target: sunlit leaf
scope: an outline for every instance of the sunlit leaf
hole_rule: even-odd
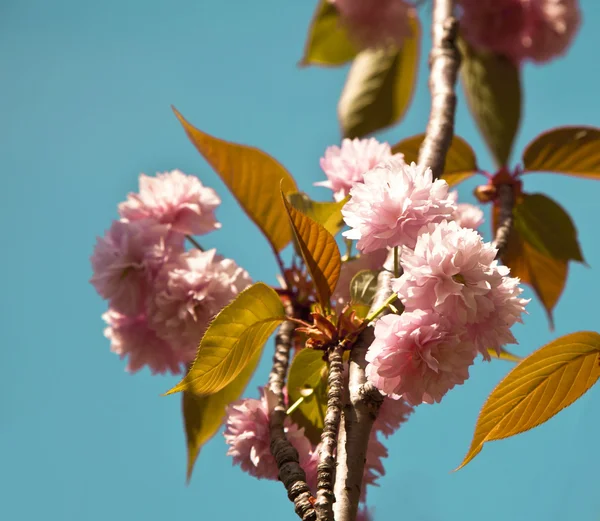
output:
[[[551,328],[554,328],[553,311],[564,289],[568,273],[568,261],[560,259],[554,259],[545,255],[526,242],[514,225],[509,236],[508,245],[502,257],[503,263],[511,269],[511,276],[520,278],[521,282],[531,286],[545,309],[547,313]],[[493,210],[493,230],[497,228],[497,208]]]
[[[346,29],[340,22],[337,8],[328,0],[321,0],[318,5],[310,27],[303,58],[299,65],[339,66],[353,59],[357,53],[356,47],[352,42]]]
[[[511,154],[513,144],[519,127],[521,111],[521,89],[519,68],[509,60],[499,55],[476,51],[468,46],[465,41],[461,39],[460,48],[463,56],[460,74],[469,108],[482,135],[499,166],[503,166],[507,164]]]
[[[577,238],[577,232],[573,223],[567,212],[553,200],[542,194],[524,194],[521,201],[514,207],[514,226],[526,242],[541,253],[554,259],[573,260],[584,262],[580,247]]]
[[[411,17],[410,22],[411,31],[404,42],[402,50],[384,49],[367,49],[357,55],[351,67],[338,104],[338,116],[344,137],[361,137],[397,123],[403,116],[408,108],[414,92],[418,68],[421,33],[420,25],[417,17]]]
[[[447,154],[442,179],[446,180],[450,186],[454,186],[467,179],[479,171],[475,154],[469,144],[462,138],[455,135],[453,138]],[[419,134],[403,140],[392,147],[392,152],[405,154],[404,160],[409,164],[412,162],[418,163],[419,150],[426,134]]]
[[[513,362],[520,362],[523,358],[516,355],[503,348],[500,349],[500,353],[497,352],[496,349],[490,348],[487,351],[492,358],[496,358],[502,360]]]
[[[458,468],[462,468],[480,452],[484,443],[509,437],[529,430],[545,422],[578,399],[593,386],[600,376],[600,334],[593,332],[579,332],[564,336],[539,349],[519,363],[500,383],[492,392],[480,412],[471,446],[463,462]]]
[[[523,164],[526,172],[545,172],[560,173],[587,178],[600,179],[600,128],[580,126],[582,127],[563,127],[551,130],[540,135],[527,146],[523,154]]]
[[[290,368],[287,387],[289,399],[289,404],[293,404],[302,398],[300,405],[291,413],[292,420],[300,426],[305,428],[305,433],[314,444],[320,442],[320,435],[323,428],[327,404],[327,365],[323,358],[323,351],[304,349],[295,356]],[[306,393],[306,389],[312,389],[313,393]]]
[[[263,345],[276,328],[285,318],[285,312],[280,299],[275,291],[263,283],[256,283],[242,292],[217,315],[202,338],[194,363],[184,379],[166,394],[184,391],[188,391],[198,395],[217,393],[235,379],[262,349]]]
[[[273,158],[257,148],[228,142],[214,137],[199,130],[186,121],[178,111],[172,108],[195,147],[221,178],[246,213],[264,234],[276,252],[280,251],[292,240],[292,234],[287,222],[286,214],[279,201],[281,189],[285,194],[298,191],[295,181],[285,168]]]
[[[370,306],[374,298],[377,287],[377,282],[378,272],[373,270],[362,270],[355,274],[350,283],[350,287],[351,303],[367,306]]]
[[[293,207],[303,213],[322,226],[331,234],[335,236],[343,227],[344,223],[341,210],[347,201],[347,199],[337,202],[323,202],[313,201],[302,191],[297,193],[291,193],[287,195],[289,201]]]
[[[240,398],[259,362],[261,354],[259,350],[253,358],[236,378],[218,392],[210,395],[200,396],[184,390],[182,398],[183,415],[188,455],[187,468],[187,480],[190,480],[194,465],[201,449],[218,431],[225,417],[227,405]]]
[[[307,268],[315,285],[318,300],[324,308],[329,308],[331,295],[335,289],[340,274],[341,264],[341,258],[338,246],[334,238],[324,227],[293,207],[282,194],[282,199],[288,214],[290,222]]]

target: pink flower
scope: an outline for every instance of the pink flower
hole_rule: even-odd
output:
[[[363,505],[359,507],[359,509],[357,513],[356,521],[372,521],[373,519],[371,511],[367,507],[364,503]]]
[[[343,139],[341,148],[337,146],[331,146],[326,149],[324,157],[320,159],[320,164],[327,177],[327,181],[317,182],[314,186],[321,186],[329,188],[333,191],[335,200],[340,201],[346,197],[355,183],[363,180],[364,173],[376,166],[379,162],[392,157],[391,149],[388,143],[379,143],[375,138],[365,139]],[[401,153],[396,155],[403,157]]]
[[[183,250],[183,244],[180,236],[169,233],[169,228],[149,219],[145,219],[133,223],[114,221],[111,227],[102,238],[97,238],[97,242],[90,260],[94,272],[90,281],[100,295],[110,301],[110,305],[114,310],[127,315],[136,316],[142,311],[144,300],[149,290],[150,282],[164,263],[170,256]]]
[[[186,353],[188,361],[193,361],[199,343],[209,323],[231,300],[251,283],[249,275],[232,260],[216,255],[216,249],[205,251],[191,250],[179,256],[163,266],[154,285],[153,292],[148,300],[148,312],[150,323],[159,336]]]
[[[506,56],[517,64],[529,59],[541,64],[565,53],[579,28],[581,16],[577,0],[458,0],[462,10],[460,26],[465,37],[474,47]]]
[[[343,22],[348,28],[356,43],[362,47],[382,47],[393,45],[400,49],[409,31],[408,18],[413,15],[414,7],[404,0],[380,0],[376,1],[354,0],[329,0],[337,9]]]
[[[452,216],[457,207],[448,194],[448,184],[442,180],[433,180],[430,168],[423,170],[414,163],[408,165],[398,158],[392,158],[380,164],[365,174],[363,182],[355,184],[350,193],[352,197],[342,210],[345,222],[351,229],[342,234],[349,239],[358,240],[357,247],[363,254],[387,247],[403,246],[413,248],[422,227],[429,223],[437,223]]]
[[[476,346],[487,359],[487,348],[499,348],[506,340],[515,341],[509,330],[519,320],[528,301],[518,298],[522,290],[518,286],[518,280],[508,277],[509,269],[499,265],[495,259],[497,251],[490,243],[484,243],[480,235],[473,230],[462,228],[455,222],[444,222],[440,224],[431,224],[423,229],[413,251],[403,250],[401,261],[404,272],[402,276],[392,282],[392,287],[399,295],[407,311],[422,310],[432,310],[441,315],[452,324],[465,326]],[[483,334],[486,325],[493,321],[495,335]]]
[[[388,254],[387,250],[383,249],[374,251],[370,253],[364,254],[359,257],[342,263],[340,274],[336,288],[331,298],[336,304],[338,311],[341,311],[344,306],[350,302],[350,284],[354,276],[359,272],[365,270],[377,271],[381,270]]]
[[[255,477],[274,480],[278,480],[278,468],[270,450],[269,411],[267,391],[261,389],[261,399],[244,399],[234,402],[227,407],[227,418],[224,436],[229,447],[227,455],[232,456],[234,464],[238,465],[246,472]],[[284,425],[286,433],[288,439],[298,452],[300,457],[300,463],[303,467],[310,461],[313,454],[311,443],[306,437],[302,428],[298,428],[288,416]]]
[[[119,212],[122,218],[132,221],[151,217],[163,224],[170,224],[173,230],[182,234],[201,235],[222,227],[216,220],[214,210],[220,205],[221,201],[214,190],[203,185],[196,177],[187,175],[178,170],[174,170],[151,177],[141,174],[139,180],[140,190],[139,194],[130,193],[126,201],[119,205]]]
[[[456,190],[451,192],[449,195],[452,199],[457,207],[452,217],[452,219],[464,228],[469,228],[475,230],[483,224],[484,220],[484,215],[482,210],[478,206],[467,203],[458,203],[458,193]]]
[[[121,359],[129,357],[127,371],[134,373],[141,369],[144,365],[148,366],[153,374],[162,373],[169,371],[174,374],[181,372],[181,366],[184,362],[178,353],[166,342],[158,337],[148,324],[144,314],[133,317],[129,317],[111,309],[101,316],[107,324],[104,334],[111,342],[111,351],[119,355]]]
[[[380,408],[376,419],[373,426],[373,431],[382,433],[386,438],[393,434],[401,425],[403,423],[407,421],[409,415],[413,412],[413,408],[408,404],[402,400],[392,399],[386,396]]]
[[[369,348],[366,357],[368,364],[366,370],[367,378],[384,393],[395,399],[402,398],[412,405],[440,402],[444,395],[456,385],[462,384],[469,377],[468,368],[473,362],[477,352],[470,342],[463,340],[463,331],[441,316],[431,311],[416,310],[399,315],[387,315],[377,321],[375,328],[375,340]]]
[[[385,471],[382,460],[388,456],[388,452],[386,448],[377,438],[377,433],[372,429],[370,436],[367,449],[360,500],[365,501],[366,499],[367,485],[376,486],[378,478],[385,475]]]

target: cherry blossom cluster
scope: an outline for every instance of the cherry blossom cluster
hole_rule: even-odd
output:
[[[122,357],[128,357],[128,371],[134,372],[147,365],[153,373],[179,372],[194,359],[198,344],[211,319],[241,291],[251,283],[248,273],[230,260],[217,255],[215,250],[202,251],[198,249],[185,250],[185,236],[202,235],[221,227],[213,214],[221,201],[212,189],[205,186],[195,177],[175,170],[152,177],[141,174],[139,184],[139,193],[130,193],[125,201],[118,205],[120,220],[115,220],[103,237],[98,238],[91,260],[93,271],[91,282],[97,291],[109,304],[109,310],[102,316],[106,323],[105,336],[111,341],[111,350]]]

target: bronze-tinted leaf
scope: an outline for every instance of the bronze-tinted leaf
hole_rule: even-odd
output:
[[[413,95],[418,68],[421,33],[419,21],[415,16],[410,19],[411,31],[400,50],[388,49],[367,49],[357,55],[350,70],[338,104],[338,115],[344,137],[362,137],[397,123],[403,116],[408,108]]]
[[[347,199],[337,202],[321,202],[311,200],[308,195],[302,192],[292,193],[287,195],[288,201],[297,209],[321,225],[331,234],[335,236],[342,228],[344,224],[343,218],[341,210],[347,201]]]
[[[453,138],[447,154],[444,170],[442,177],[450,186],[454,186],[467,179],[479,171],[475,154],[473,150],[467,142],[462,138],[455,135]],[[392,147],[392,153],[402,153],[406,162],[410,164],[412,162],[418,163],[419,150],[426,134],[419,134],[403,140]]]
[[[350,39],[347,29],[340,23],[338,11],[334,5],[328,0],[320,0],[310,27],[303,58],[300,63],[301,66],[311,65],[322,66],[340,66],[353,59],[358,52],[356,47]]]
[[[600,376],[600,334],[593,332],[578,332],[560,338],[541,348],[520,362],[500,383],[489,396],[480,413],[470,448],[459,469],[463,467],[479,453],[486,442],[506,438],[529,430],[545,422],[578,399],[594,385]]]
[[[273,158],[257,148],[228,142],[214,137],[199,130],[186,121],[178,111],[172,108],[183,126],[190,140],[227,186],[247,215],[253,220],[269,241],[274,251],[279,252],[292,240],[292,234],[287,222],[286,214],[279,201],[281,189],[284,193],[297,192],[296,182],[283,166]]]
[[[527,146],[523,154],[523,163],[526,172],[549,172],[576,176],[593,179],[600,179],[600,128],[581,126],[579,127],[563,127],[551,130],[540,135]]]
[[[340,274],[341,264],[341,258],[338,246],[333,236],[322,226],[303,213],[297,210],[290,204],[282,193],[281,196],[288,214],[289,219],[308,271],[314,283],[319,302],[325,308],[329,308],[331,295],[335,289]]]
[[[475,51],[462,38],[459,43],[463,58],[460,73],[465,94],[469,108],[480,131],[498,165],[503,167],[507,164],[510,157],[515,137],[519,128],[521,112],[521,89],[519,68],[509,60],[501,56],[490,53]]]

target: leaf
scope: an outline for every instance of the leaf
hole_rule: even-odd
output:
[[[521,202],[515,206],[513,213],[514,217],[514,225],[526,242],[542,254],[555,259],[584,261],[577,238],[577,232],[573,223],[567,212],[553,200],[542,194],[524,194]]]
[[[225,387],[238,376],[261,349],[268,338],[285,318],[285,311],[277,293],[265,284],[259,282],[244,290],[216,316],[201,340],[195,361],[187,374],[180,383],[165,394],[170,394],[182,391],[187,391],[200,395],[216,393]]]
[[[320,441],[320,435],[324,425],[324,421],[327,405],[327,365],[323,358],[323,352],[310,349],[302,349],[294,358],[290,368],[287,387],[290,404],[295,404],[301,397],[303,399],[299,406],[291,414],[292,420],[300,426],[305,428],[305,433],[315,445]],[[313,393],[303,397],[303,390],[312,389]]]
[[[334,238],[324,227],[293,207],[287,200],[282,192],[281,196],[289,217],[290,222],[307,268],[315,285],[317,296],[320,303],[325,309],[330,308],[330,299],[339,278],[341,266],[341,258],[338,246]]]
[[[261,352],[257,351],[254,357],[233,381],[216,393],[203,396],[198,396],[190,392],[184,391],[182,395],[182,404],[188,456],[187,469],[187,482],[190,480],[195,462],[203,445],[209,441],[218,431],[225,417],[227,405],[241,397],[257,366],[260,359]]]
[[[392,125],[400,121],[408,108],[414,92],[418,69],[421,31],[419,22],[416,16],[410,18],[411,33],[407,36],[402,49],[366,49],[357,55],[351,67],[338,104],[338,115],[343,135],[350,138],[361,137]]]
[[[264,234],[275,252],[281,251],[292,239],[292,234],[286,221],[286,214],[279,203],[280,191],[287,193],[298,191],[295,181],[285,168],[273,158],[257,148],[228,142],[214,137],[199,130],[186,121],[174,107],[175,114],[183,126],[190,140],[227,186],[245,212]]]
[[[300,63],[301,66],[313,65],[322,66],[340,66],[353,59],[358,52],[351,40],[347,30],[340,22],[337,8],[328,0],[320,0],[311,24],[303,57]]]
[[[502,360],[513,362],[518,362],[524,359],[510,352],[503,348],[500,348],[500,355],[494,348],[489,348],[487,351],[492,358],[496,358]]]
[[[523,154],[524,173],[550,172],[595,179],[600,179],[600,128],[581,126],[579,127],[562,127],[545,132],[533,140],[526,148]]]
[[[341,210],[347,201],[347,198],[337,202],[322,202],[312,201],[307,194],[300,192],[287,194],[288,200],[296,210],[300,211],[322,226],[331,234],[335,236],[342,228],[344,223]]]
[[[509,236],[507,248],[502,256],[503,263],[511,269],[511,276],[520,278],[522,283],[530,285],[546,310],[550,324],[550,329],[554,327],[553,317],[552,313],[564,289],[568,273],[568,260],[554,259],[545,255],[526,242],[514,225]],[[493,230],[497,229],[497,216],[498,210],[494,206],[493,217]]]
[[[484,443],[513,436],[531,429],[547,421],[563,409],[569,406],[591,388],[600,376],[600,334],[593,332],[579,332],[564,336],[541,348],[526,358],[511,371],[490,394],[479,415],[472,443],[464,460],[457,470],[463,467],[480,452]]]
[[[450,186],[454,186],[467,179],[479,171],[475,154],[469,144],[462,138],[455,135],[453,138],[446,157],[444,172],[442,177]],[[420,134],[401,141],[392,147],[392,154],[401,153],[405,155],[404,160],[409,164],[412,162],[418,163],[419,150],[426,134]]]
[[[521,113],[521,89],[519,68],[509,60],[501,56],[483,52],[478,52],[468,46],[464,40],[460,40],[459,45],[463,56],[460,74],[465,94],[469,108],[481,133],[498,165],[505,166],[508,162],[519,126]]]
[[[378,272],[373,270],[361,270],[355,274],[350,283],[350,292],[352,304],[370,306],[374,298],[377,287],[377,282]]]

